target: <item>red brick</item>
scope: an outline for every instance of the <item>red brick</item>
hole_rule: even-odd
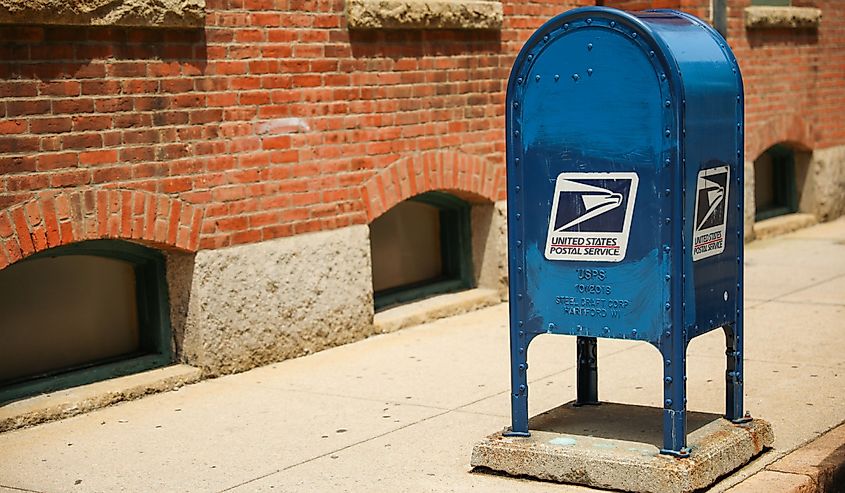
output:
[[[25,136],[14,136],[12,137],[0,137],[0,153],[20,153],[38,151],[40,147],[40,142],[37,137]]]
[[[62,168],[75,167],[78,162],[78,154],[74,152],[67,152],[65,153],[45,153],[37,155],[36,169],[39,171],[49,171]]]
[[[170,212],[167,229],[168,230],[166,242],[172,245],[176,243],[178,234],[179,222],[181,215],[181,204],[177,201],[173,201]]]
[[[109,98],[101,98],[94,100],[94,107],[97,112],[112,113],[110,112],[133,111],[133,100],[127,97],[111,97]]]
[[[34,119],[30,120],[30,131],[33,133],[62,133],[70,131],[72,127],[72,121],[70,117],[56,117],[54,118],[50,118]]]
[[[77,235],[73,228],[74,224],[69,221],[65,221],[59,223],[60,240],[62,245],[71,243],[77,240]]]
[[[58,219],[55,208],[55,202],[52,197],[49,197],[42,199],[41,204],[48,245],[49,247],[53,247],[61,245],[61,239]]]
[[[42,99],[25,99],[21,100],[8,100],[5,102],[6,108],[6,117],[12,117],[26,115],[44,115],[50,113],[51,104],[50,100]]]
[[[98,96],[111,95],[119,93],[121,89],[120,81],[114,80],[98,80],[86,80],[81,82],[81,94],[86,95],[94,95]]]
[[[80,98],[52,100],[52,114],[68,114],[89,113],[93,112],[95,108],[93,99],[80,97]]]
[[[130,62],[115,62],[108,64],[107,69],[108,74],[113,77],[143,77],[147,75],[147,64],[139,61],[134,61]]]
[[[79,96],[81,92],[81,84],[77,81],[50,81],[48,82],[42,82],[37,88],[41,96]]]
[[[6,174],[17,173],[31,172],[36,170],[36,156],[0,156],[0,175]]]
[[[4,242],[4,246],[6,258],[8,259],[9,263],[13,263],[17,261],[22,259],[23,253],[18,241],[14,238],[10,238]]]
[[[85,133],[83,134],[71,134],[62,137],[62,149],[78,149],[97,148],[102,147],[103,142],[103,138],[102,134],[96,133]]]
[[[75,170],[71,171],[67,171],[57,172],[50,175],[49,183],[51,187],[59,187],[78,186],[90,183],[91,179],[90,171],[85,170]]]
[[[75,116],[72,118],[73,126],[73,131],[77,132],[84,131],[104,130],[110,128],[112,124],[112,117],[105,115],[87,115],[83,116]]]
[[[79,164],[85,166],[92,166],[116,163],[118,156],[118,151],[113,149],[102,149],[104,150],[90,151],[79,153]]]
[[[12,222],[8,215],[7,211],[0,211],[0,238],[8,238],[13,234],[14,230]]]
[[[22,207],[19,207],[12,210],[12,219],[15,229],[19,245],[24,256],[27,256],[35,252],[35,247],[31,238],[29,226],[26,220],[26,216]]]
[[[0,121],[0,135],[19,134],[23,133],[27,131],[27,121],[22,119],[18,119],[16,120],[10,120]]]
[[[27,80],[21,81],[0,81],[0,94],[7,98],[30,97],[34,97],[39,93],[35,81]]]

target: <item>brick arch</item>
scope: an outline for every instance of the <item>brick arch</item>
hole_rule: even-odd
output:
[[[33,198],[0,212],[0,269],[40,251],[80,241],[96,239],[118,239],[133,240],[153,246],[190,251],[197,251],[202,213],[200,208],[169,196],[140,190],[104,189],[89,189],[85,190],[40,192]]]
[[[505,167],[486,159],[460,152],[435,151],[412,156],[395,161],[364,182],[360,190],[369,223],[403,200],[428,191],[443,190],[452,192],[470,201],[494,201],[504,197]]]
[[[762,153],[775,144],[784,143],[789,145],[798,150],[811,151],[813,142],[809,122],[798,114],[784,114],[770,117],[747,135],[746,152],[746,160],[755,161]]]

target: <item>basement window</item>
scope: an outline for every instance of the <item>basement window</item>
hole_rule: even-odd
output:
[[[468,289],[473,286],[470,234],[470,207],[468,203],[452,195],[440,192],[429,192],[412,198],[400,203],[375,220],[370,227],[371,251],[372,257],[374,301],[377,310],[396,304],[412,301],[436,294]]]
[[[796,184],[795,159],[795,154],[792,148],[782,145],[775,145],[764,152],[754,163],[754,187],[756,210],[755,220],[759,221],[773,217],[798,212],[798,197]]]
[[[0,403],[40,393],[48,392],[145,370],[171,363],[172,355],[164,257],[157,251],[129,242],[97,240],[47,250],[0,271]]]

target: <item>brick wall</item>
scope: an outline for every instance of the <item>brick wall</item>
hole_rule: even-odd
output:
[[[506,1],[502,31],[419,30],[351,32],[346,29],[342,0],[209,0],[206,28],[193,30],[50,26],[5,26],[0,34],[0,267],[42,248],[88,238],[114,237],[142,239],[155,244],[187,250],[215,248],[368,222],[400,200],[430,189],[452,189],[472,200],[503,200],[504,90],[513,58],[529,35],[548,18],[573,6],[602,4],[629,8],[678,7],[708,17],[709,0]],[[845,15],[834,0],[801,1],[825,10],[819,32],[786,30],[746,32],[741,15],[749,0],[731,0],[729,11],[729,41],[736,51],[746,79],[749,159],[780,140],[811,148],[845,144]],[[112,214],[149,217],[174,229],[166,233],[102,225],[97,221]],[[80,205],[74,212],[54,219],[52,209],[72,198]],[[53,225],[60,231],[64,222],[72,233],[39,240],[41,227]],[[111,189],[104,202],[85,200],[104,189]]]
[[[823,9],[821,25],[819,30],[770,29],[746,31],[743,22],[743,7],[750,5],[750,0],[732,1],[728,14],[730,42],[737,55],[743,74],[746,90],[746,158],[754,159],[774,143],[787,142],[807,150],[826,148],[845,144],[845,12],[838,0],[793,0],[794,6],[812,6]]]

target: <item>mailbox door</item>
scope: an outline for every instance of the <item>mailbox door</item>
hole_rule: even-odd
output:
[[[681,271],[671,247],[680,215],[672,215],[680,200],[674,193],[679,154],[678,89],[673,84],[671,57],[664,56],[664,47],[628,17],[587,9],[574,11],[550,21],[531,38],[516,61],[509,83],[507,99],[508,202],[512,322],[530,333],[549,333],[648,340],[657,344],[663,330],[668,329],[672,286],[671,273]]]

